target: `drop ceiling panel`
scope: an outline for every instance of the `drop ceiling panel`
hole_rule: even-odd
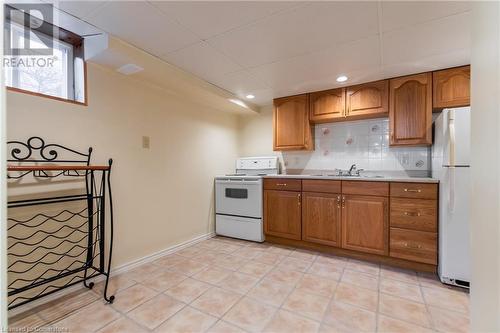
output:
[[[470,63],[470,51],[469,47],[464,49],[457,49],[450,52],[442,53],[421,58],[417,60],[402,62],[394,64],[387,64],[382,66],[381,77],[394,77],[430,71],[440,69],[465,65]]]
[[[136,2],[119,1],[115,2],[108,2],[97,11],[87,18],[89,22],[118,37],[126,41],[155,55],[159,55],[176,50],[199,41],[196,35],[191,32],[177,23],[158,12],[158,10],[147,2]]]
[[[208,40],[210,44],[238,61],[243,67],[252,67],[320,50],[339,42],[353,40],[372,35],[378,33],[377,12],[377,4],[373,2],[315,2],[306,5],[283,11],[275,15],[263,19],[253,24],[229,32]]]
[[[214,79],[224,74],[241,70],[242,68],[209,45],[204,42],[200,42],[179,50],[162,56],[163,59],[195,75],[203,78],[208,81],[213,83]]]
[[[336,77],[341,74],[347,74],[363,68],[367,69],[380,66],[380,53],[378,36],[375,36],[352,42],[341,43],[322,51],[257,67],[250,70],[251,72],[259,77],[272,87],[283,93],[289,92],[293,93],[309,91],[319,88],[325,88],[337,85]]]
[[[175,18],[178,22],[192,31],[201,37],[206,39],[238,27],[246,25],[259,19],[288,8],[301,5],[301,2],[259,1],[192,1],[155,1],[151,3],[169,16]]]
[[[51,3],[57,8],[68,13],[73,15],[77,17],[83,18],[90,14],[104,4],[107,1],[45,1]]]
[[[335,80],[339,74],[348,74],[349,80],[345,85],[470,63],[470,2],[413,1],[409,2],[372,1],[316,2],[259,2],[217,1],[213,2],[107,1],[90,2],[84,1],[60,1],[58,7],[134,45],[240,97],[250,93],[257,97],[251,101],[261,105],[269,104],[274,97],[341,86]],[[108,54],[102,57],[102,62],[108,64],[125,62],[118,55]],[[147,67],[144,72],[155,70]]]
[[[435,55],[442,54],[451,53],[456,50],[470,49],[470,12],[451,16],[445,18],[406,28],[397,30],[383,34],[382,41],[383,49],[384,53],[383,60],[384,65],[408,62],[418,62]]]
[[[244,98],[248,94],[252,94],[257,96],[257,91],[267,90],[271,87],[267,85],[261,80],[246,70],[241,70],[239,71],[225,74],[220,76],[212,81],[216,85],[234,93],[239,97]]]
[[[381,3],[382,9],[382,16],[381,23],[384,32],[417,24],[465,12],[471,10],[472,6],[471,2],[459,1],[385,1]]]

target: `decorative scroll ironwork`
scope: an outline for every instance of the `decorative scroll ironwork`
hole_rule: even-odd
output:
[[[7,162],[46,162],[69,163],[84,163],[89,166],[92,150],[90,146],[87,153],[83,153],[55,143],[45,144],[45,141],[41,137],[33,136],[28,139],[26,143],[19,141],[11,141],[7,142],[8,148],[9,148]],[[59,157],[60,154],[63,155],[67,154],[67,157]],[[74,156],[74,158],[69,158],[70,156]]]
[[[21,163],[48,162],[51,168],[36,167],[32,170],[20,171],[18,175],[8,178],[18,180],[30,174],[35,178],[79,177],[86,182],[82,193],[48,197],[8,201],[9,215],[7,220],[8,238],[8,295],[9,309],[22,305],[81,282],[89,289],[95,285],[90,280],[100,275],[105,277],[103,296],[106,301],[113,303],[114,297],[108,293],[113,241],[113,209],[111,197],[110,176],[112,160],[110,159],[107,167],[91,168],[90,163],[92,148],[88,148],[88,154],[79,152],[58,144],[45,144],[44,140],[38,137],[32,137],[25,143],[10,140],[9,145],[14,145],[9,152],[9,161]],[[67,166],[58,170],[54,162],[78,163],[77,170],[73,170]],[[62,151],[74,154],[76,159],[60,158]],[[109,225],[109,246],[104,242]],[[22,217],[13,216],[12,210],[21,213]],[[106,209],[109,209],[109,223],[106,222]],[[34,206],[41,207],[31,214]],[[51,212],[40,211],[44,207]],[[77,208],[67,207],[69,203]]]

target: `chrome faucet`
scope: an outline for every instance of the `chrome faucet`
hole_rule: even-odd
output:
[[[357,168],[356,164],[352,164],[350,168],[347,173],[350,176],[360,176],[360,172],[365,170],[363,169],[357,169]]]
[[[357,167],[356,168],[356,164],[352,164],[348,172],[348,174],[352,176],[353,175],[353,171],[356,171]]]

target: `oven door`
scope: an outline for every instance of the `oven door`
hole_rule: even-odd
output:
[[[254,179],[229,179],[218,179],[215,181],[216,195],[216,214],[220,214],[258,218],[262,218],[262,179],[258,178]]]

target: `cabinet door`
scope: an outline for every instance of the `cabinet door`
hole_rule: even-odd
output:
[[[266,190],[264,193],[264,226],[265,234],[285,238],[299,240],[301,239],[301,192]]]
[[[433,107],[437,109],[465,106],[470,105],[470,66],[464,66],[462,67],[454,68],[433,72]]]
[[[388,198],[384,197],[349,195],[342,195],[342,247],[347,249],[376,254],[383,255],[388,255]]]
[[[312,122],[319,123],[345,119],[345,89],[342,88],[330,90],[317,92],[310,94],[310,118]]]
[[[333,246],[340,246],[340,237],[341,198],[340,194],[304,192],[302,204],[302,239],[306,241],[318,243]]]
[[[390,80],[390,100],[389,109],[390,131],[390,145],[432,145],[432,73],[419,74],[403,77]]]
[[[346,112],[347,118],[356,119],[363,119],[387,116],[389,100],[389,80],[383,80],[349,87],[348,86],[346,94]]]
[[[274,112],[273,116],[274,138],[274,150],[310,150],[314,148],[314,144],[312,136],[312,129],[309,122],[309,113],[308,94],[286,97],[274,100]]]

